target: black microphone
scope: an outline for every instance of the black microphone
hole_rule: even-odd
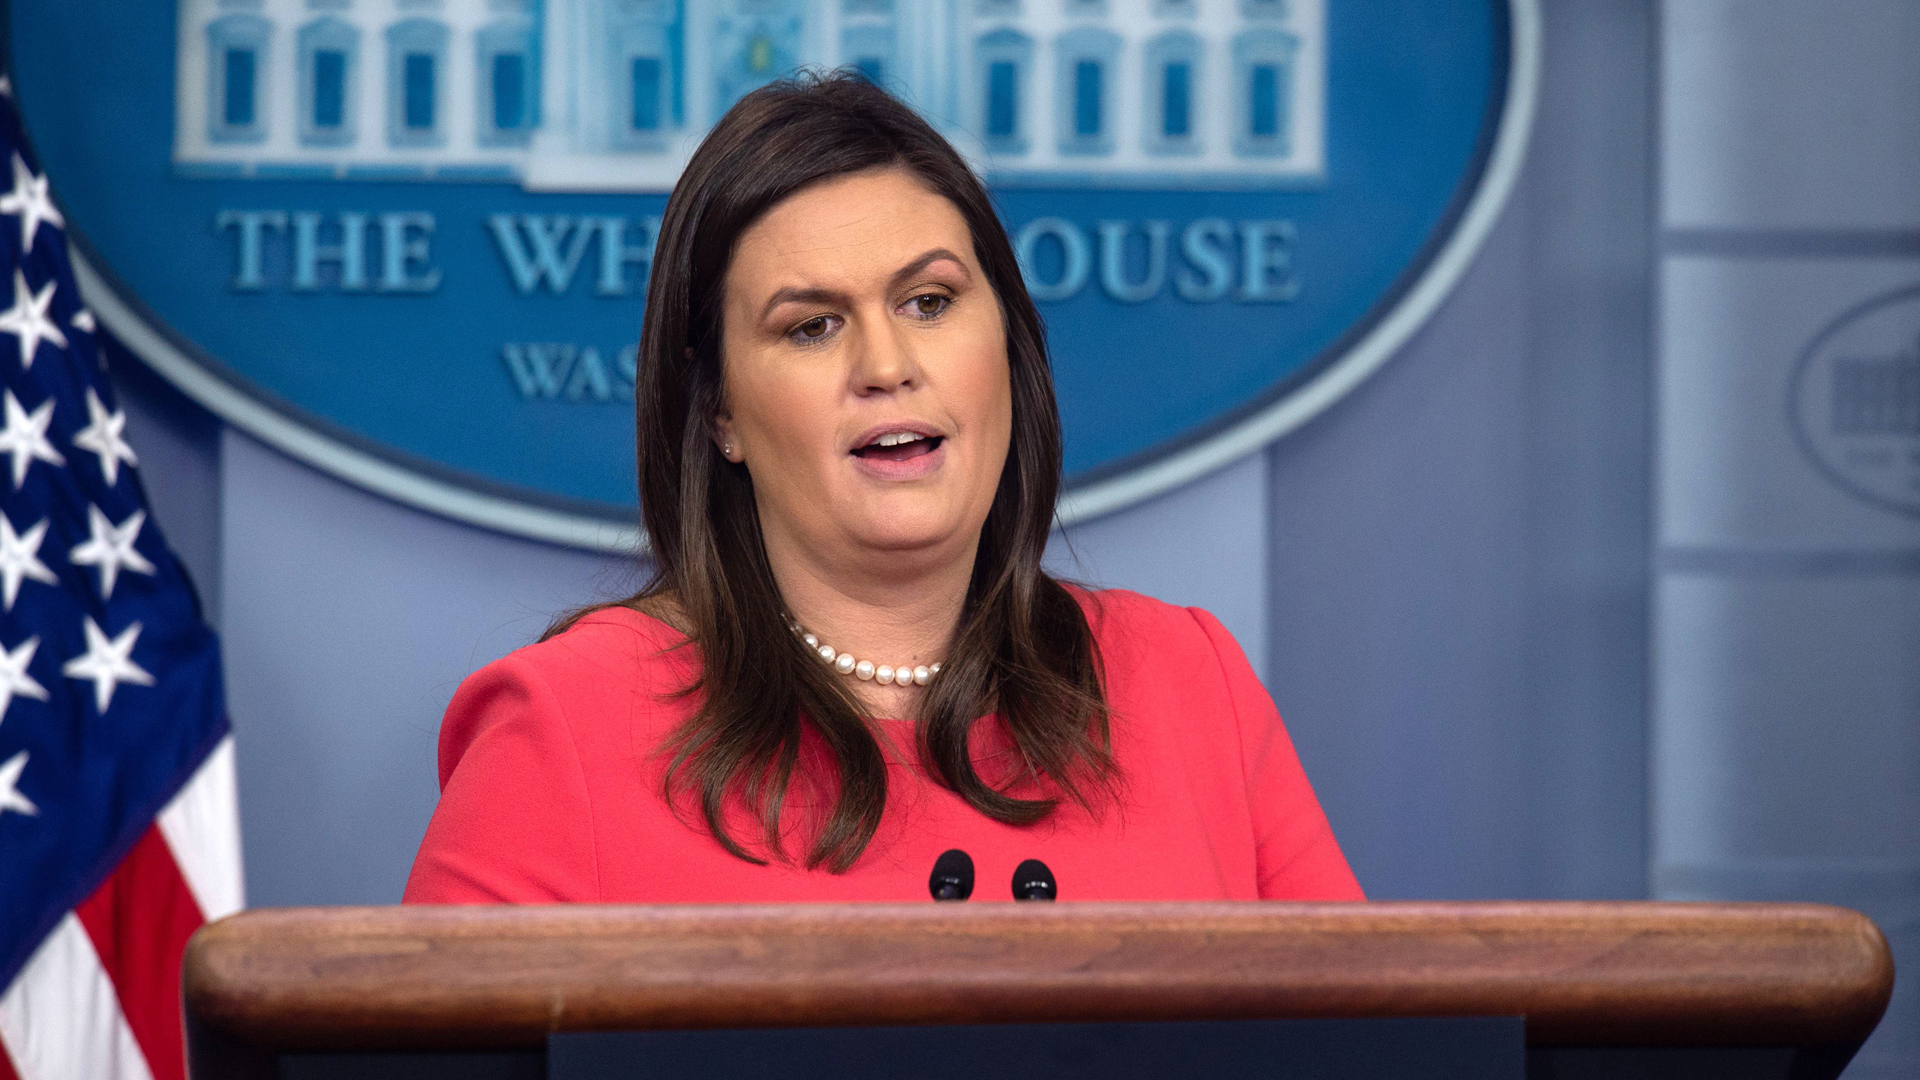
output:
[[[975,873],[973,861],[965,851],[958,849],[951,849],[940,855],[934,865],[929,881],[930,894],[937,901],[963,901],[969,898],[974,886]]]
[[[1019,864],[1012,879],[1012,891],[1015,901],[1054,901],[1057,897],[1057,885],[1053,874],[1044,862],[1037,859],[1028,859]]]

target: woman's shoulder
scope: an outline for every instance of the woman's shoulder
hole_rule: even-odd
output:
[[[1225,632],[1215,617],[1202,609],[1177,605],[1127,589],[1094,589],[1071,583],[1063,583],[1068,592],[1080,603],[1096,639],[1104,651],[1144,651],[1162,655],[1212,651],[1216,648],[1215,635]]]
[[[602,671],[632,673],[634,666],[668,661],[687,647],[687,636],[655,615],[624,603],[610,603],[605,607],[595,607],[555,634],[508,654],[545,671]]]
[[[562,631],[514,651],[482,667],[463,680],[449,704],[440,732],[440,770],[443,784],[466,752],[482,740],[493,738],[530,742],[596,743],[606,738],[626,739],[625,726],[644,713],[658,711],[635,707],[641,699],[667,696],[684,684],[693,667],[685,637],[662,621],[627,606],[612,605],[583,614]]]
[[[621,603],[594,609],[579,616],[562,630],[489,663],[463,680],[453,704],[456,712],[465,699],[502,694],[548,701],[566,711],[601,700],[624,699],[637,690],[671,691],[698,667],[684,634],[658,618]]]

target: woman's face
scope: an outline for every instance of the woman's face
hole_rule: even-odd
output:
[[[725,278],[722,337],[725,404],[715,428],[724,453],[750,470],[768,547],[807,553],[811,561],[846,562],[877,550],[934,555],[970,553],[992,503],[1007,455],[1011,429],[1011,392],[1003,322],[998,300],[975,256],[970,230],[958,209],[903,170],[890,168],[842,176],[802,190],[777,205],[740,237]]]

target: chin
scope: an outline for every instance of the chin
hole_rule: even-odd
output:
[[[875,549],[904,553],[939,548],[953,538],[958,529],[951,527],[933,527],[917,528],[898,522],[874,523],[856,533],[863,546]]]
[[[851,531],[863,546],[884,550],[905,552],[940,547],[960,533],[963,524],[949,511],[921,506],[896,508],[883,506],[870,509],[865,521]]]

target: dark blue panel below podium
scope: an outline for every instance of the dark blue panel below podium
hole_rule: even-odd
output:
[[[1519,1017],[1479,1017],[1060,1024],[578,1033],[552,1035],[548,1047],[549,1080],[1079,1080],[1168,1080],[1172,1078],[1285,1078],[1289,1080],[1521,1080],[1525,1070],[1524,1023]]]

